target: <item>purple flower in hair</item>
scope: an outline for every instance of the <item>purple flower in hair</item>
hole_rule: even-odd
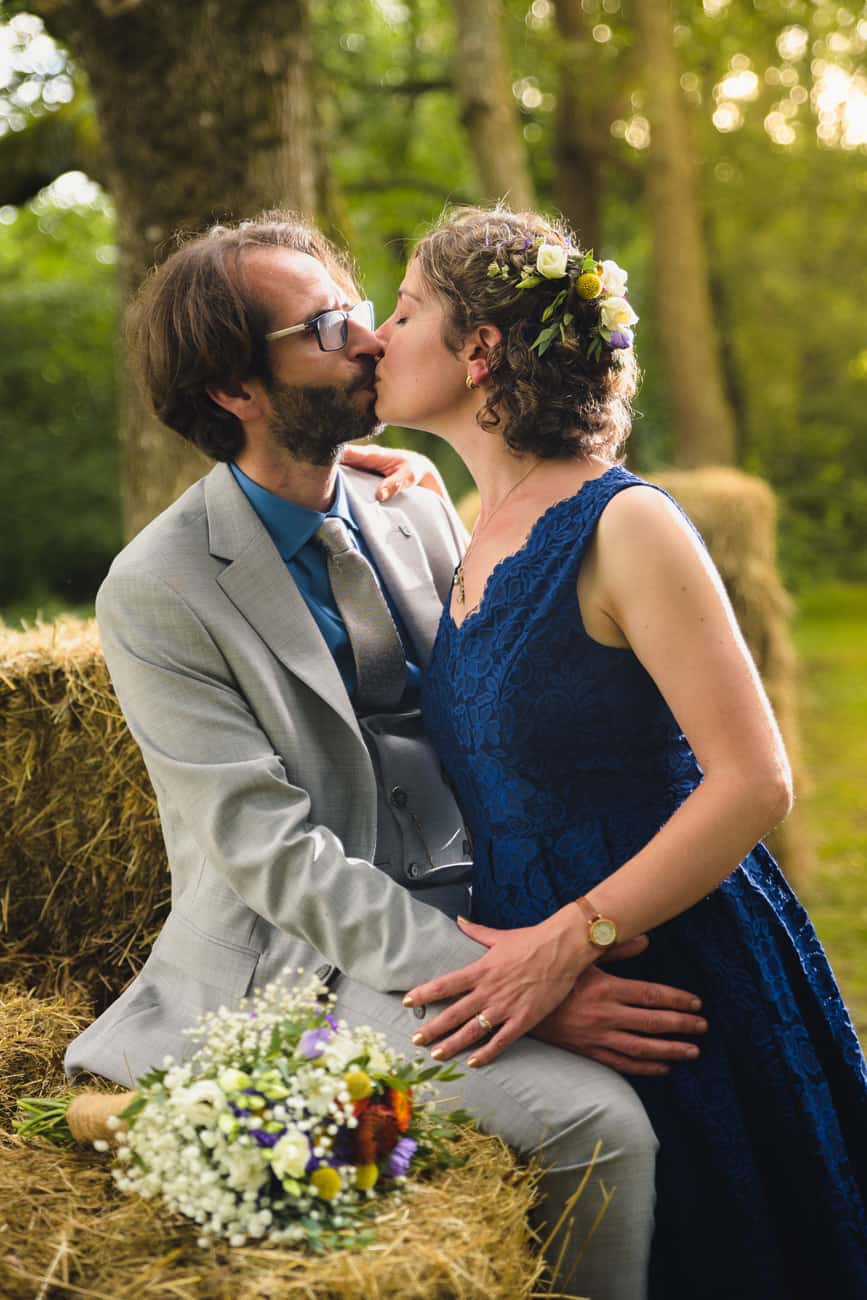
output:
[[[386,1167],[386,1173],[392,1177],[400,1177],[406,1175],[412,1158],[418,1146],[416,1140],[410,1137],[401,1137],[389,1156]]]
[[[633,345],[634,335],[632,330],[628,328],[623,328],[625,329],[612,331],[607,341],[608,345],[612,350],[629,348]]]

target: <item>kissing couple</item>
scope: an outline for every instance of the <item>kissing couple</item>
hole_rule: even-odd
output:
[[[91,1071],[126,1084],[184,1047],[183,1028],[294,964],[322,973],[336,993],[338,1014],[466,1067],[456,1089],[478,1123],[542,1167],[538,1225],[555,1223],[602,1139],[598,1175],[617,1191],[579,1264],[576,1256],[599,1205],[589,1193],[578,1202],[561,1272],[596,1300],[790,1300],[867,1295],[867,1068],[815,930],[760,839],[789,809],[792,783],[778,728],[706,548],[675,501],[622,466],[638,369],[626,271],[586,250],[561,223],[499,207],[451,211],[415,247],[390,317],[377,329],[348,262],[319,232],[286,213],[216,229],[183,245],[147,281],[133,310],[129,336],[145,390],[158,417],[218,463],[120,552],[97,597],[97,615],[112,681],[155,788],[172,876],[172,910],[139,976],[67,1050],[68,1072]],[[386,421],[438,434],[462,457],[480,490],[481,516],[470,541],[430,466],[404,459],[390,481],[372,474],[390,455],[348,445]]]

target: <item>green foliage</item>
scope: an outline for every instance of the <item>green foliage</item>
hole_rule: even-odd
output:
[[[0,461],[0,552],[7,558],[0,571],[0,604],[55,595],[70,603],[90,597],[121,542],[114,350],[117,293],[113,268],[112,223],[108,213],[98,210],[58,209],[43,201],[37,211],[20,210],[11,224],[0,225],[0,437],[4,453]]]
[[[864,73],[867,3],[823,0],[676,0],[677,45],[684,72],[682,86],[699,157],[712,295],[728,393],[736,412],[742,467],[767,476],[781,495],[781,556],[788,581],[797,586],[824,574],[867,578],[867,316],[867,224],[855,217],[867,188],[865,148],[844,140],[844,108],[818,122],[816,94],[823,66]],[[112,243],[108,216],[79,210],[49,215],[21,208],[14,225],[0,225],[0,428],[9,451],[0,474],[3,539],[20,558],[0,584],[2,602],[36,594],[88,597],[119,537],[112,357],[115,305],[111,268],[95,260],[94,248]],[[451,82],[456,26],[452,0],[312,0],[323,223],[356,253],[379,320],[390,312],[408,251],[446,202],[483,200]],[[644,127],[645,75],[626,3],[582,0],[582,39],[566,42],[557,30],[553,3],[503,0],[517,113],[541,207],[553,207],[557,176],[557,97],[563,70],[579,84],[593,127],[604,197],[602,256],[629,268],[630,299],[641,316],[639,356],[645,378],[639,394],[631,455],[636,469],[650,471],[671,460],[670,397],[659,359],[649,273],[654,252],[641,202],[645,170],[654,163]],[[58,170],[87,165],[75,159],[98,149],[85,89],[69,64],[29,66],[23,35],[5,81],[0,76],[0,123],[16,114],[15,177],[37,176],[45,163],[46,117],[77,124],[54,160]],[[450,449],[427,434],[389,428],[384,440],[421,449],[436,459],[453,494],[461,497],[469,485],[468,473]],[[75,98],[61,109],[50,101],[71,75]],[[0,0],[0,24],[27,6]],[[743,95],[728,79],[739,72],[756,80]],[[0,180],[0,224],[10,201]]]

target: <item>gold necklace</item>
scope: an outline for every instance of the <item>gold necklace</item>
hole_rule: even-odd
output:
[[[463,557],[458,566],[453,579],[453,586],[456,590],[458,603],[463,606],[465,602],[465,591],[464,568],[477,539],[516,489],[523,483],[542,461],[538,460],[512,486],[493,510],[483,524],[476,524]]]

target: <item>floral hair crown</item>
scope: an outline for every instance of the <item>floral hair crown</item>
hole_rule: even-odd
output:
[[[488,269],[488,277],[509,281],[517,274],[517,290],[532,289],[547,280],[565,279],[569,282],[542,311],[542,328],[530,347],[542,356],[557,338],[565,342],[570,328],[576,337],[575,310],[579,303],[596,307],[595,322],[589,332],[586,353],[591,360],[599,361],[604,347],[612,351],[632,348],[634,335],[632,328],[639,319],[626,299],[627,273],[612,260],[597,262],[592,251],[583,252],[569,244],[546,242],[543,236],[534,240],[527,238],[517,256],[514,249],[499,243]]]

